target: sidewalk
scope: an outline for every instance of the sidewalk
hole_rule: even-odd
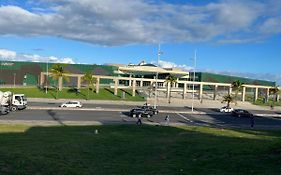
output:
[[[158,98],[157,103],[158,106],[185,107],[191,107],[192,105],[192,99],[185,99],[173,98],[172,97],[170,105],[168,102],[168,99],[166,98]],[[221,103],[221,101],[217,100],[210,100],[204,99],[201,104],[200,99],[194,99],[194,100],[193,104],[194,108],[221,108],[222,106],[226,106],[226,103]],[[238,109],[240,108],[248,110],[271,110],[271,108],[266,106],[262,106],[254,105],[249,102],[244,102],[238,101],[237,105],[233,104],[235,103],[230,104],[232,108]],[[154,104],[155,100],[154,98],[148,98],[147,101],[149,103],[152,105]],[[274,110],[272,111],[281,112],[281,107],[274,107]]]

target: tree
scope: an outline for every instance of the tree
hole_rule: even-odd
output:
[[[94,89],[94,83],[96,83],[96,78],[94,78],[92,73],[90,72],[86,72],[83,77],[82,76],[83,81],[87,82],[87,90],[88,88],[87,93],[87,99],[89,99],[89,93],[91,87],[92,89],[92,93]]]
[[[171,90],[172,84],[177,82],[177,81],[176,77],[172,76],[173,75],[169,75],[165,78],[165,82],[169,83],[170,88],[168,89],[170,89],[169,92],[169,97],[168,95],[169,101],[167,102],[171,103]]]
[[[55,64],[51,69],[51,75],[53,79],[59,81],[57,82],[56,93],[56,100],[58,97],[58,91],[62,89],[59,88],[61,88],[63,83],[63,79],[67,81],[69,80],[69,77],[67,76],[68,72],[64,70],[64,69],[63,65],[59,64]]]
[[[279,88],[276,86],[273,87],[269,89],[269,94],[272,95],[276,96],[275,100],[272,101],[272,106],[271,104],[272,108],[274,105],[274,101],[277,101],[277,96],[279,92]]]
[[[231,86],[232,88],[235,92],[235,96],[234,96],[236,103],[235,101],[235,105],[237,105],[237,98],[238,94],[242,87],[243,84],[245,84],[239,81],[241,80],[237,80],[231,83],[233,84]]]
[[[230,103],[234,102],[234,98],[229,94],[224,96],[223,97],[222,103],[225,103],[226,101],[227,104],[228,109],[230,107]]]

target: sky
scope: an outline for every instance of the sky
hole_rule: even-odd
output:
[[[160,67],[177,67],[188,70],[195,69],[199,71],[227,74],[273,81],[281,86],[281,61],[280,57],[281,45],[281,0],[275,0],[158,0],[22,0],[0,0],[0,60],[21,61],[31,61],[96,64],[118,63],[123,64],[137,64],[142,61],[157,64],[158,47],[160,43],[161,53],[159,63]],[[194,63],[194,52],[196,51],[196,67]]]

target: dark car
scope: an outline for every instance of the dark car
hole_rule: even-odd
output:
[[[160,112],[156,109],[158,108],[151,107],[153,106],[144,105],[140,108],[145,109],[149,111],[153,112],[154,115],[158,114]]]
[[[232,116],[239,117],[251,117],[253,114],[246,110],[241,109],[237,109],[232,111]]]
[[[129,115],[133,117],[142,116],[140,117],[145,117],[149,118],[154,115],[153,111],[147,109],[139,108],[134,108],[130,110]]]

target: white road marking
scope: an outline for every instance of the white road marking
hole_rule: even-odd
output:
[[[177,113],[176,112],[177,115],[186,120],[190,122],[194,122],[193,121],[187,118],[181,114]]]

